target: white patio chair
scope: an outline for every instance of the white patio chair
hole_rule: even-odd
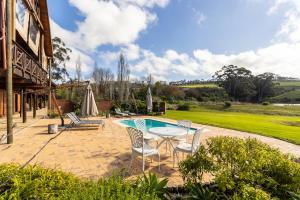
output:
[[[192,125],[192,122],[189,120],[178,120],[177,122],[177,126],[185,130],[188,133],[185,135],[174,138],[174,141],[179,142],[177,143],[187,142],[189,132]]]
[[[177,152],[188,153],[186,154],[192,155],[199,149],[200,145],[200,137],[203,132],[204,129],[202,128],[203,129],[198,129],[194,134],[193,139],[191,144],[186,142],[179,143],[174,149],[173,154],[173,168],[175,165],[175,154],[177,158],[177,163],[179,160]]]
[[[135,119],[134,121],[135,125],[138,130],[142,131],[144,138],[145,142],[149,145],[150,141],[156,141],[157,143],[157,145],[160,138],[159,136],[152,134],[147,131],[146,124],[146,120],[144,119]]]
[[[133,161],[133,159],[137,156],[142,156],[142,169],[144,173],[145,165],[145,161],[146,157],[157,155],[158,157],[158,166],[160,171],[160,155],[158,149],[152,147],[148,145],[144,142],[143,134],[142,131],[139,130],[134,128],[128,127],[127,126],[127,131],[130,137],[132,146],[132,152],[130,165],[130,169],[131,169]]]

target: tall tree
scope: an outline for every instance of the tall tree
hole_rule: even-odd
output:
[[[76,62],[76,67],[75,65],[76,69],[76,77],[78,82],[80,82],[82,77],[82,67],[80,55],[79,55]]]
[[[102,96],[103,98],[110,97],[110,85],[114,78],[114,76],[110,69],[102,68],[100,66],[100,68],[96,65],[95,64],[94,70],[92,74],[92,77],[95,82],[96,88],[96,92],[97,96]]]
[[[65,44],[60,38],[56,37],[52,39],[53,47],[53,62],[51,67],[52,79],[58,81],[66,81],[63,79],[65,79],[70,76],[69,75],[66,69],[66,64],[70,59],[70,58],[69,54],[72,52],[71,49],[67,48]]]
[[[121,53],[119,58],[118,65],[118,91],[119,101],[123,102],[124,100],[126,101],[128,100],[129,92],[129,77],[130,73],[129,66],[126,62],[124,55]]]
[[[256,76],[253,78],[253,82],[255,86],[255,92],[256,90],[255,99],[258,102],[262,102],[265,98],[273,95],[274,93],[274,88],[276,84],[274,82],[275,76],[276,78],[275,74],[267,72]]]
[[[229,66],[223,66],[221,70],[217,71],[214,76],[219,86],[223,87],[226,91],[230,97],[235,98],[233,99],[243,101],[248,100],[253,95],[254,91],[254,86],[252,80],[253,76],[251,71],[245,68],[232,65],[227,65]]]

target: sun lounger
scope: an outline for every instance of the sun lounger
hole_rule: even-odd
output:
[[[124,113],[129,115],[130,116],[136,116],[138,114],[127,111],[124,111]]]
[[[115,111],[116,115],[120,115],[118,116],[126,117],[130,115],[128,113],[120,112],[122,111],[118,108],[116,108]]]
[[[106,123],[102,120],[82,120],[73,112],[65,114],[71,119],[71,125],[75,126],[80,125],[97,125],[102,126],[102,130],[104,128],[105,124]]]

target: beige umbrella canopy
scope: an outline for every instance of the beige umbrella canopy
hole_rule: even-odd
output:
[[[151,89],[149,85],[148,87],[146,98],[147,110],[149,112],[153,111],[152,110],[152,106],[153,108],[152,103],[152,98]]]
[[[96,103],[94,97],[92,89],[90,83],[89,83],[87,87],[85,95],[81,108],[81,115],[84,116],[94,116],[98,115],[98,111]]]

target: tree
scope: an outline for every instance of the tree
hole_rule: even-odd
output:
[[[94,79],[96,87],[96,92],[97,96],[103,95],[102,96],[103,98],[107,97],[111,98],[111,94],[110,94],[112,87],[112,82],[114,78],[114,76],[110,69],[102,68],[100,66],[100,69],[96,63],[95,64],[94,70],[92,74],[92,78]]]
[[[252,81],[253,77],[252,72],[249,70],[245,68],[232,65],[227,65],[229,66],[223,66],[221,70],[217,71],[214,76],[219,86],[223,87],[226,91],[230,97],[232,97],[236,100],[244,101],[247,100],[253,95],[254,91],[254,86]]]
[[[128,101],[129,93],[129,77],[130,73],[129,66],[126,62],[124,55],[121,53],[119,58],[118,65],[118,91],[119,101],[122,102],[125,100],[126,101]]]
[[[71,49],[67,48],[65,44],[60,38],[56,37],[52,39],[53,47],[53,62],[51,68],[52,75],[52,79],[58,81],[65,81],[64,79],[67,77],[69,77],[69,75],[66,69],[66,64],[70,59],[70,58],[69,54],[72,52]]]
[[[262,102],[265,98],[273,95],[274,93],[274,88],[276,84],[274,82],[275,76],[276,78],[275,74],[271,73],[265,73],[258,75],[253,78],[253,82],[255,87],[256,94],[255,95],[255,100],[258,102]]]
[[[76,77],[78,82],[80,82],[82,77],[82,73],[81,60],[80,55],[79,55],[76,62],[76,67],[75,65],[76,69]]]

